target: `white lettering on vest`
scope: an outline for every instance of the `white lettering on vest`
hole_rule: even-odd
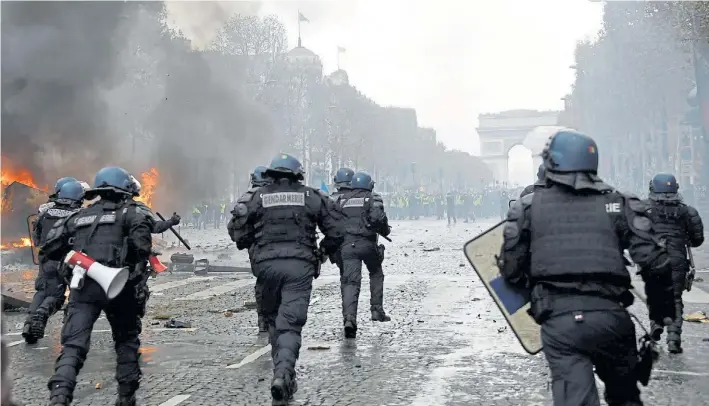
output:
[[[609,213],[620,213],[621,211],[620,207],[620,203],[607,203],[606,205],[605,203],[606,212]]]
[[[298,192],[278,192],[280,193],[261,194],[262,202],[262,207],[266,208],[284,206],[305,206],[305,194]]]
[[[342,205],[343,208],[356,207],[363,207],[366,202],[369,198],[352,198],[347,200],[346,200],[343,206]]]

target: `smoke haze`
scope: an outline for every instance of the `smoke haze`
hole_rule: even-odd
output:
[[[190,2],[168,3],[151,2],[2,2],[2,167],[13,165],[29,169],[41,184],[52,184],[58,177],[73,176],[92,182],[94,173],[103,166],[120,165],[136,175],[152,166],[160,169],[161,179],[158,191],[158,205],[174,209],[197,196],[223,196],[234,169],[244,172],[273,152],[272,126],[263,110],[244,96],[244,61],[234,58],[226,69],[213,52],[197,52],[215,39],[220,27],[233,13],[254,14],[260,9],[258,2]]]

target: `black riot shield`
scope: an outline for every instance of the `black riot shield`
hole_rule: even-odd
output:
[[[27,217],[27,224],[29,236],[31,247],[32,256],[32,260],[35,265],[39,265],[38,259],[39,251],[39,247],[35,246],[34,241],[32,237],[34,226],[37,221],[39,217],[38,214],[33,214]]]
[[[505,222],[503,221],[467,242],[464,247],[464,253],[512,329],[525,351],[532,355],[539,353],[542,348],[540,333],[540,327],[527,312],[530,306],[529,301],[529,292],[521,291],[508,284],[502,277],[497,266],[496,255],[499,255],[503,242],[503,233]]]

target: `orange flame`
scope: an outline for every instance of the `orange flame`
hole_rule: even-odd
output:
[[[150,170],[145,172],[141,173],[140,177],[140,181],[142,188],[140,194],[140,196],[135,199],[140,201],[147,205],[149,208],[153,208],[153,201],[155,190],[158,184],[160,174],[156,168],[151,168]]]
[[[13,242],[8,244],[4,244],[0,245],[0,249],[15,248],[31,247],[31,242],[30,238],[21,238],[21,240],[17,242]]]
[[[8,186],[14,182],[17,182],[47,192],[49,188],[47,185],[43,187],[38,186],[29,170],[15,167],[9,159],[2,157],[2,168],[0,168],[0,186],[4,192],[0,196],[0,214],[10,210],[10,206],[11,196],[6,196],[4,191]]]

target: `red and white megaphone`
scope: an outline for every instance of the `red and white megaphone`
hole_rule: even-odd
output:
[[[97,262],[83,253],[72,250],[67,255],[64,260],[66,264],[73,267],[73,275],[70,284],[70,289],[81,289],[83,286],[83,280],[85,276],[89,276],[101,286],[109,299],[115,298],[123,289],[129,277],[129,271],[127,267],[121,268],[114,268],[108,267]]]

